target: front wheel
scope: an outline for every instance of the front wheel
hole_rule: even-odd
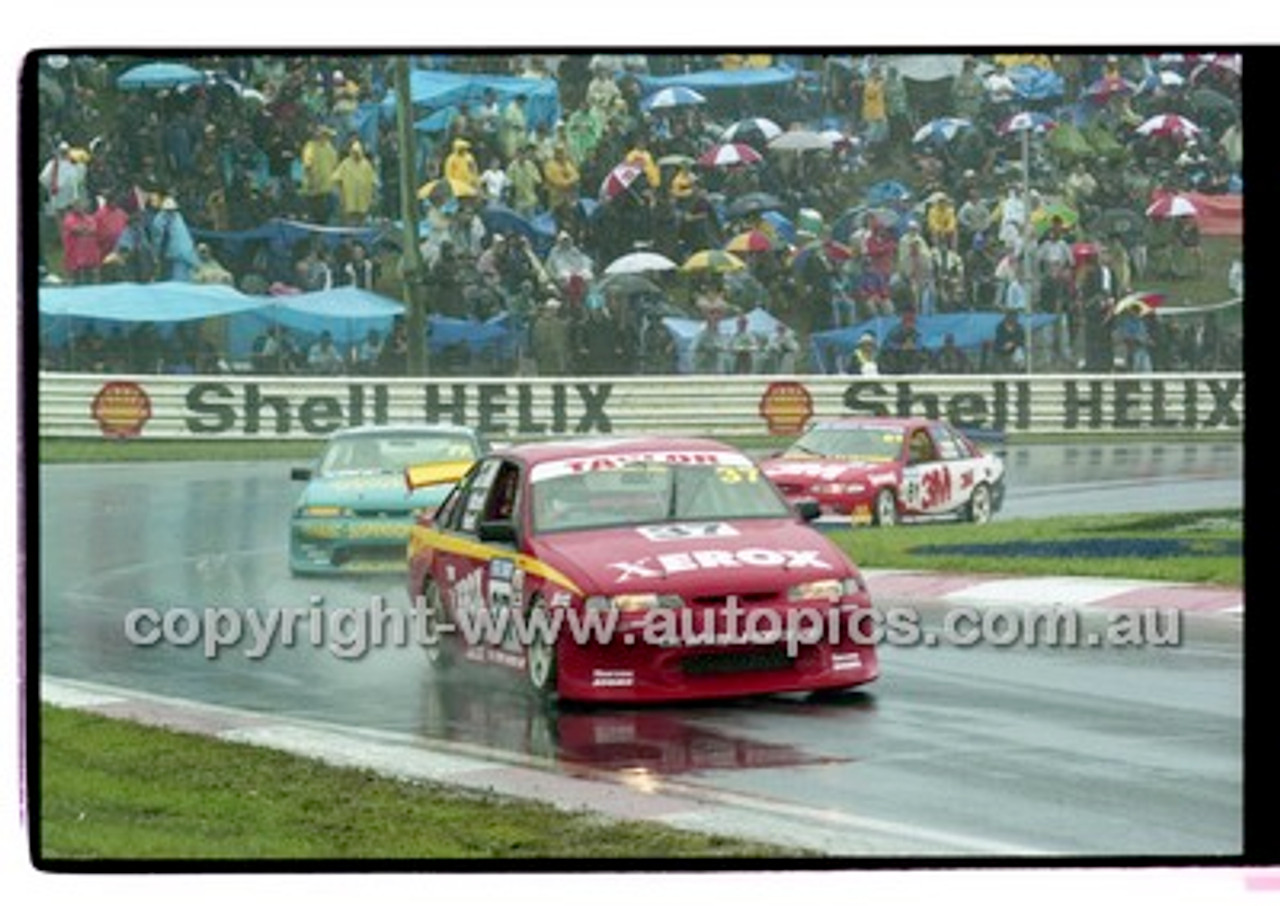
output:
[[[449,646],[452,642],[443,635],[441,627],[447,623],[447,617],[442,595],[438,585],[429,577],[424,584],[422,595],[426,624],[424,628],[424,638],[419,640],[426,652],[428,662],[434,669],[445,669],[453,665],[454,653]]]
[[[974,524],[984,524],[990,521],[993,510],[991,492],[988,484],[978,484],[973,490],[967,508],[967,519]]]
[[[537,696],[545,701],[553,701],[557,696],[557,663],[555,639],[549,631],[543,632],[538,629],[549,629],[549,621],[540,618],[546,616],[546,604],[540,597],[536,597],[530,602],[529,609],[531,614],[541,610],[541,615],[530,620],[531,634],[525,651],[526,663],[526,675],[531,688]]]
[[[874,521],[877,526],[893,526],[897,520],[897,511],[896,496],[892,488],[884,488],[876,495],[874,507]]]

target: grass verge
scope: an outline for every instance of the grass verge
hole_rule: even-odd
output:
[[[1011,575],[1051,575],[1117,577],[1155,581],[1205,583],[1238,586],[1243,583],[1243,510],[1229,509],[1150,515],[1100,515],[998,520],[983,526],[963,528],[948,524],[916,524],[877,528],[832,530],[831,537],[863,568],[897,568]]]
[[[435,784],[398,781],[364,770],[337,767],[268,749],[144,726],[44,704],[40,717],[40,853],[50,860],[511,859],[536,858],[663,859],[793,857],[811,854],[727,837],[686,832],[651,823],[612,821],[584,812],[566,812],[549,805],[458,790]]]

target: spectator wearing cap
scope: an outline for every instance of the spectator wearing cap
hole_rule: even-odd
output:
[[[165,280],[189,282],[199,262],[193,239],[176,199],[171,195],[163,197],[160,208],[149,225],[150,236],[158,261],[160,279]]]
[[[58,224],[69,210],[77,199],[87,198],[87,165],[75,159],[71,145],[66,141],[60,141],[53,155],[40,172],[38,180],[47,197],[46,213]]]
[[[871,331],[865,331],[860,337],[846,364],[846,373],[858,376],[877,376],[880,372],[878,362],[876,337]]]
[[[338,164],[331,177],[331,182],[337,190],[340,215],[344,226],[359,226],[367,223],[377,198],[379,179],[376,169],[365,153],[363,145],[358,139],[351,139],[346,156]]]

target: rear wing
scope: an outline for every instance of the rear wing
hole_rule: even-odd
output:
[[[471,460],[438,462],[409,466],[404,471],[406,486],[410,492],[427,487],[458,482],[468,473],[475,462]]]

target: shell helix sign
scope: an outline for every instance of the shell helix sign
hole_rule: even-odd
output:
[[[152,415],[151,401],[144,389],[137,383],[129,381],[115,381],[103,384],[91,402],[91,414],[99,426],[104,437],[115,439],[125,439],[139,436],[143,427]]]

